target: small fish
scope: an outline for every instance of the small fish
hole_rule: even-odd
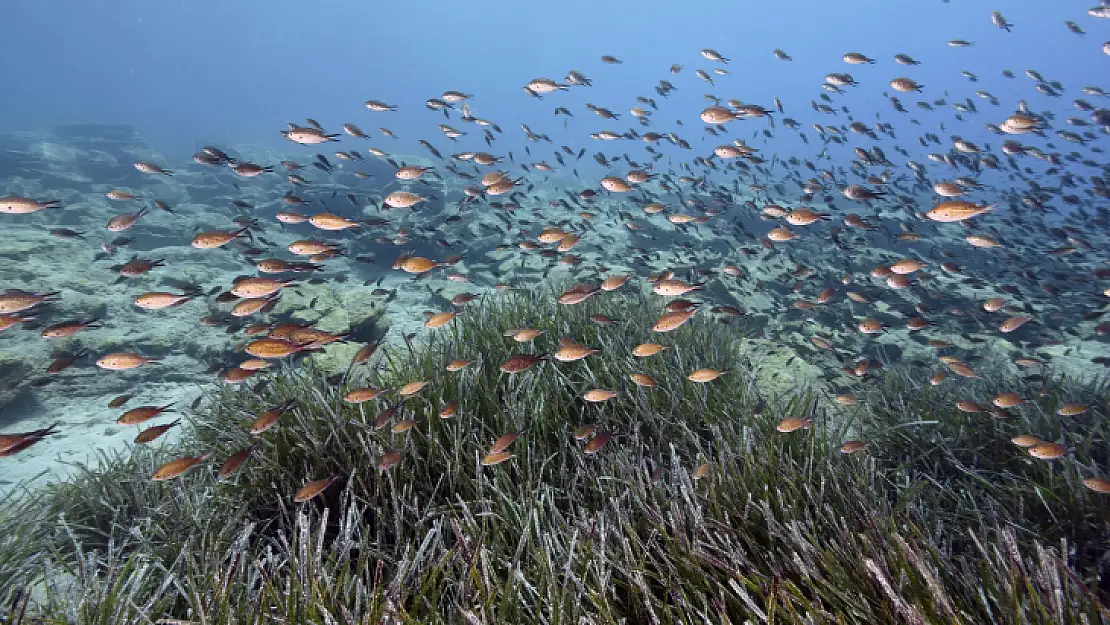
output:
[[[144,444],[152,442],[180,423],[180,418],[170,423],[151,427],[144,430],[138,434],[134,440],[135,444]]]
[[[199,456],[191,457],[185,457],[174,460],[163,465],[156,469],[152,476],[152,481],[164,481],[173,479],[178,477],[190,469],[205,461],[210,457],[210,453],[206,453]]]
[[[294,503],[302,503],[310,500],[321,494],[330,486],[343,477],[339,475],[334,475],[329,477],[314,481],[309,482],[300,488],[293,496]]]
[[[132,394],[124,394],[114,397],[108,404],[108,408],[116,408],[120,407],[128,402],[133,396]]]
[[[0,434],[0,457],[7,457],[23,451],[39,442],[45,438],[57,433],[58,424],[54,424],[49,427],[30,431],[12,434]]]
[[[173,403],[162,406],[140,406],[127,411],[117,419],[117,423],[123,425],[133,425],[142,423],[169,410]]]
[[[217,473],[217,479],[220,481],[225,481],[241,468],[244,463],[250,458],[256,447],[252,446],[235,453],[226,460],[220,467]]]

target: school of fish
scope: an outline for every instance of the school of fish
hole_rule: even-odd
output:
[[[1110,94],[1098,85],[1064,85],[1032,68],[1019,74],[1001,67],[971,68],[946,89],[914,79],[917,62],[910,54],[874,59],[861,49],[827,61],[828,73],[810,101],[748,102],[728,96],[731,63],[792,63],[788,51],[723,51],[706,48],[661,71],[651,90],[622,101],[571,109],[567,92],[586,92],[624,62],[606,54],[589,73],[570,69],[561,80],[538,75],[513,88],[527,121],[517,123],[528,143],[523,153],[498,149],[509,123],[477,116],[483,94],[452,90],[429,95],[425,102],[392,102],[386,93],[369,94],[334,131],[313,119],[274,130],[305,154],[301,160],[254,163],[210,146],[197,151],[185,167],[227,171],[228,180],[272,180],[274,201],[264,207],[241,202],[224,228],[181,236],[195,256],[229,254],[248,272],[229,283],[134,290],[129,302],[149,314],[195,315],[198,330],[229,333],[226,356],[209,372],[225,384],[254,384],[280,361],[306,357],[353,338],[350,332],[331,332],[272,313],[286,290],[328,275],[329,264],[359,262],[412,278],[397,288],[466,288],[422,315],[423,332],[444,332],[470,303],[488,292],[536,286],[535,280],[569,275],[573,285],[556,298],[563,307],[641,287],[666,300],[665,313],[650,327],[657,341],[634,347],[635,358],[665,358],[673,332],[698,315],[716,318],[723,332],[737,331],[759,301],[764,320],[754,326],[757,337],[786,346],[820,372],[839,406],[856,406],[858,389],[879,373],[895,344],[909,358],[931,353],[931,386],[978,379],[975,363],[1001,354],[1012,363],[1013,391],[986,398],[970,393],[955,406],[963,412],[1003,419],[1029,403],[1056,359],[1073,363],[1110,332],[1104,317],[1110,297],[1110,163],[1103,148],[1110,132]],[[0,294],[0,349],[11,334],[35,331],[44,342],[72,340],[112,322],[93,315],[63,319],[52,312],[67,292],[8,289]],[[504,377],[541,374],[560,363],[606,357],[598,349],[526,327],[504,329],[522,351],[503,363],[452,360],[445,376],[476,366],[496,366]],[[174,208],[152,194],[120,189],[105,194],[121,211],[101,226],[103,259],[126,257],[128,244],[149,222],[174,216]],[[160,363],[139,346],[106,353],[60,351],[31,384],[40,392],[72,367],[97,367],[106,377]],[[428,381],[414,381],[398,389],[346,388],[345,402],[379,406],[371,427],[401,434],[419,425],[406,414],[404,402],[419,394]],[[106,407],[116,424],[139,427],[133,443],[149,445],[180,424],[173,404],[129,406],[137,391],[116,395]],[[429,135],[461,149],[446,155],[428,139],[419,139],[428,156],[415,165],[371,143],[397,140],[388,120],[401,115],[426,115]],[[151,480],[168,480],[210,463],[220,480],[249,469],[253,447],[226,458],[205,454],[175,459],[154,471]],[[14,223],[67,210],[55,198],[0,196],[0,219]],[[0,457],[15,456],[63,431],[58,424],[0,435]],[[164,259],[135,256],[111,268],[121,279],[145,286],[144,278],[174,271]],[[1067,461],[1069,442],[1022,435],[1010,442],[1036,460]],[[618,443],[620,433],[585,424],[567,432],[584,454],[598,454]],[[977,73],[999,72],[1029,96],[1009,101],[975,88]],[[890,105],[873,123],[857,118],[841,99],[865,90]],[[480,255],[542,267],[539,273],[494,275],[463,269],[481,262]],[[480,228],[502,240],[493,250],[474,252],[460,228],[478,215],[495,217]],[[513,443],[527,432],[506,432],[485,450],[480,462],[489,467],[514,460]],[[295,406],[290,402],[250,417],[249,432],[264,437]],[[674,110],[667,99],[678,89],[709,89],[702,110]],[[342,478],[310,475],[292,500],[310,501]],[[733,372],[703,368],[684,373],[691,384],[728,384]],[[345,205],[334,188],[316,183],[351,170],[364,187],[350,186]],[[1099,5],[1066,24],[1073,34],[1110,16],[1110,6]],[[774,142],[787,133],[813,148],[810,154],[779,154]],[[358,170],[372,158],[391,167],[391,187]],[[619,401],[622,389],[582,388],[582,402]],[[785,417],[776,428],[785,437],[811,426],[811,415]],[[982,16],[1009,37],[1020,37],[1020,27],[995,10]],[[169,164],[136,159],[134,169],[152,177],[175,175]],[[404,464],[404,449],[389,449],[376,464],[383,472]],[[575,135],[567,129],[581,116],[610,126]],[[1060,419],[1074,418],[1096,407],[1068,402],[1057,411]],[[1106,474],[1091,474],[1083,484],[1093,492],[1110,493]],[[53,236],[87,241],[94,233],[52,226]],[[557,139],[532,129],[550,124],[552,112],[567,134]],[[298,233],[295,242],[279,246],[266,238],[272,229]],[[368,343],[353,356],[352,368],[370,362],[377,345]],[[391,264],[363,252],[371,245],[396,249]],[[416,241],[444,248],[436,258],[412,252]],[[958,48],[1003,43],[953,40],[928,44]],[[630,370],[633,387],[650,390],[656,380]],[[1110,366],[1110,358],[1096,355],[1082,364],[1091,371]],[[845,455],[866,450],[867,441],[849,440],[840,448]],[[907,142],[928,151],[926,164],[913,161]],[[619,332],[611,318],[594,316],[602,331]],[[441,419],[460,416],[457,403],[440,407]],[[1110,55],[1109,43],[1092,46],[1092,57]],[[555,180],[575,185],[545,195]],[[692,468],[695,480],[709,474],[708,464]],[[381,287],[381,278],[357,288]]]

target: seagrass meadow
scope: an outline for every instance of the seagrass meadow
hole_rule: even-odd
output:
[[[825,389],[770,385],[740,323],[723,325],[702,314],[669,334],[650,330],[663,306],[638,293],[609,293],[574,306],[556,305],[553,291],[506,293],[472,303],[450,323],[404,344],[383,344],[369,360],[336,375],[307,365],[275,373],[263,388],[224,386],[189,416],[187,433],[174,443],[110,454],[44,490],[14,495],[3,507],[0,572],[5,624],[66,623],[344,624],[399,623],[1108,623],[1110,498],[1083,485],[1092,468],[1108,463],[1105,386],[1047,375],[1036,388],[995,387],[986,362],[960,392],[928,385],[918,370],[890,366],[860,380],[852,402],[836,402]],[[959,410],[956,400],[1005,390],[1031,398],[1007,419]],[[1068,454],[1052,461],[1034,457],[1010,440],[1022,434],[1067,441]],[[204,463],[173,480],[151,481],[156,468],[175,458],[205,456]],[[524,352],[546,357],[527,370],[509,375],[498,365]],[[549,357],[568,338],[592,350],[574,363]],[[272,427],[253,435],[250,424],[274,406],[286,407]],[[250,449],[243,466],[217,479],[219,462]],[[1090,410],[1066,420],[1055,415],[1065,402],[1085,402]],[[692,382],[690,372],[708,367],[725,373],[709,383]],[[632,356],[634,346],[654,341],[665,348],[648,358]],[[352,404],[351,389],[382,389],[375,399]],[[543,332],[523,343],[504,334],[525,326]],[[613,389],[608,401],[583,401],[590,389]],[[321,488],[305,494],[305,484],[330,478]]]

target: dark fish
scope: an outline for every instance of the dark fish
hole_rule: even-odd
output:
[[[50,231],[50,235],[61,238],[84,238],[84,233],[79,232],[66,228],[57,228]]]

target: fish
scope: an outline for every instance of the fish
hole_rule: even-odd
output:
[[[8,457],[24,451],[48,437],[57,434],[59,424],[55,423],[48,427],[24,432],[4,434],[0,432],[0,457]]]
[[[157,468],[152,475],[151,480],[156,482],[174,479],[208,459],[211,455],[209,452],[198,456],[183,457],[164,464]]]
[[[61,202],[57,200],[36,200],[28,197],[12,196],[4,196],[0,198],[0,214],[24,215],[38,212],[47,209],[57,208],[61,206]]]
[[[180,423],[181,419],[177,419],[169,423],[150,427],[138,434],[134,440],[135,444],[146,444],[155,440]]]
[[[304,503],[318,496],[334,483],[340,480],[343,476],[334,475],[318,480],[312,481],[307,483],[296,491],[292,498],[294,503]]]
[[[142,423],[169,410],[173,404],[168,404],[163,406],[142,406],[131,409],[127,411],[117,419],[117,423],[123,425],[133,425]]]
[[[232,231],[208,231],[197,234],[190,243],[192,247],[199,249],[212,249],[222,247],[228,243],[238,238],[251,236],[248,226]]]
[[[38,293],[16,290],[8,290],[0,294],[0,313],[9,314],[20,313],[41,305],[56,302],[61,292]]]
[[[45,328],[40,332],[40,336],[47,339],[66,338],[70,338],[82,331],[92,328],[100,328],[104,327],[102,321],[98,318],[89,318],[91,319],[68,321],[51,325]]]
[[[146,356],[132,352],[112,352],[102,356],[96,360],[96,365],[100,368],[115,371],[121,371],[133,369],[150,364],[159,364],[162,358],[158,357]]]

